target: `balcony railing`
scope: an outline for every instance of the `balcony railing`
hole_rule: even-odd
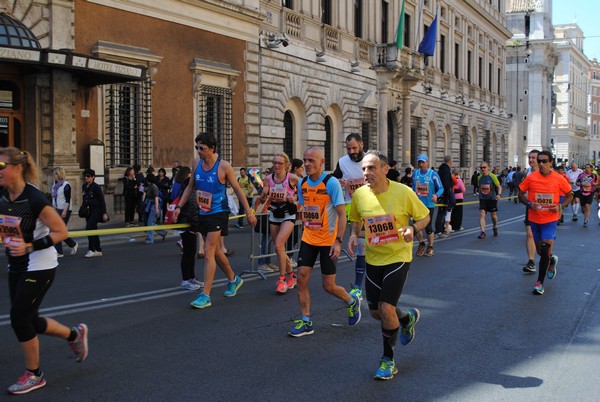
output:
[[[298,38],[302,37],[301,36],[301,31],[302,17],[298,14],[288,9],[284,8],[285,26],[285,33],[290,36]]]

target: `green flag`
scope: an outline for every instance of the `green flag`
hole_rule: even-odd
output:
[[[398,50],[403,48],[403,32],[404,28],[405,12],[405,0],[403,0],[402,5],[400,16],[398,24],[396,42]]]

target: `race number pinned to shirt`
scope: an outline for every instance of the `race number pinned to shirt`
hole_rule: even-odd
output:
[[[429,187],[428,183],[421,183],[417,182],[416,185],[416,192],[417,196],[422,197],[427,197],[429,194]]]
[[[552,210],[554,209],[553,194],[537,193],[535,193],[535,201],[539,206],[540,210]]]
[[[481,194],[485,195],[489,195],[491,192],[491,185],[489,184],[481,184],[480,188],[479,190]]]
[[[365,184],[365,180],[361,177],[362,178],[358,178],[348,179],[347,182],[348,193],[351,197],[353,194],[355,190],[359,188]]]
[[[321,212],[319,206],[313,205],[309,206],[305,205],[301,215],[302,217],[303,224],[306,228],[316,230],[321,229],[323,225],[323,217]]]
[[[22,233],[20,229],[21,218],[13,216],[0,214],[0,237],[2,244],[6,245],[10,243],[12,238],[17,238],[22,239]]]
[[[373,216],[364,218],[364,225],[367,237],[368,244],[372,246],[376,246],[399,240],[398,232],[396,226],[394,214],[386,214],[384,215]]]
[[[286,200],[286,189],[283,187],[272,187],[270,190],[269,197],[271,201],[279,203],[287,201]]]
[[[196,198],[197,204],[201,212],[209,212],[211,208],[212,194],[208,192],[200,190],[197,190],[196,194]]]

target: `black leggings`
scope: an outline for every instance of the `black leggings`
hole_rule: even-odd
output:
[[[44,333],[48,327],[45,318],[39,316],[38,310],[44,297],[54,280],[56,269],[48,269],[44,270],[27,272],[9,272],[9,291],[11,303],[10,317],[12,327],[17,337],[20,342],[25,342],[35,338],[38,333]]]
[[[370,310],[379,310],[379,302],[384,302],[396,306],[401,295],[408,273],[411,264],[407,262],[399,262],[382,266],[375,266],[367,263],[365,286],[368,304]]]
[[[183,253],[181,256],[181,268],[182,280],[187,280],[195,278],[195,264],[197,244],[197,235],[193,232],[186,231],[180,234],[182,241],[183,249]]]

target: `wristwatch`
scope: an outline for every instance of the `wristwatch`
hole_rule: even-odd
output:
[[[33,253],[35,251],[33,245],[29,245],[27,246],[26,247],[26,253],[29,254]]]
[[[340,237],[336,237],[336,239],[334,240],[337,240],[341,245],[342,243],[342,238]]]

